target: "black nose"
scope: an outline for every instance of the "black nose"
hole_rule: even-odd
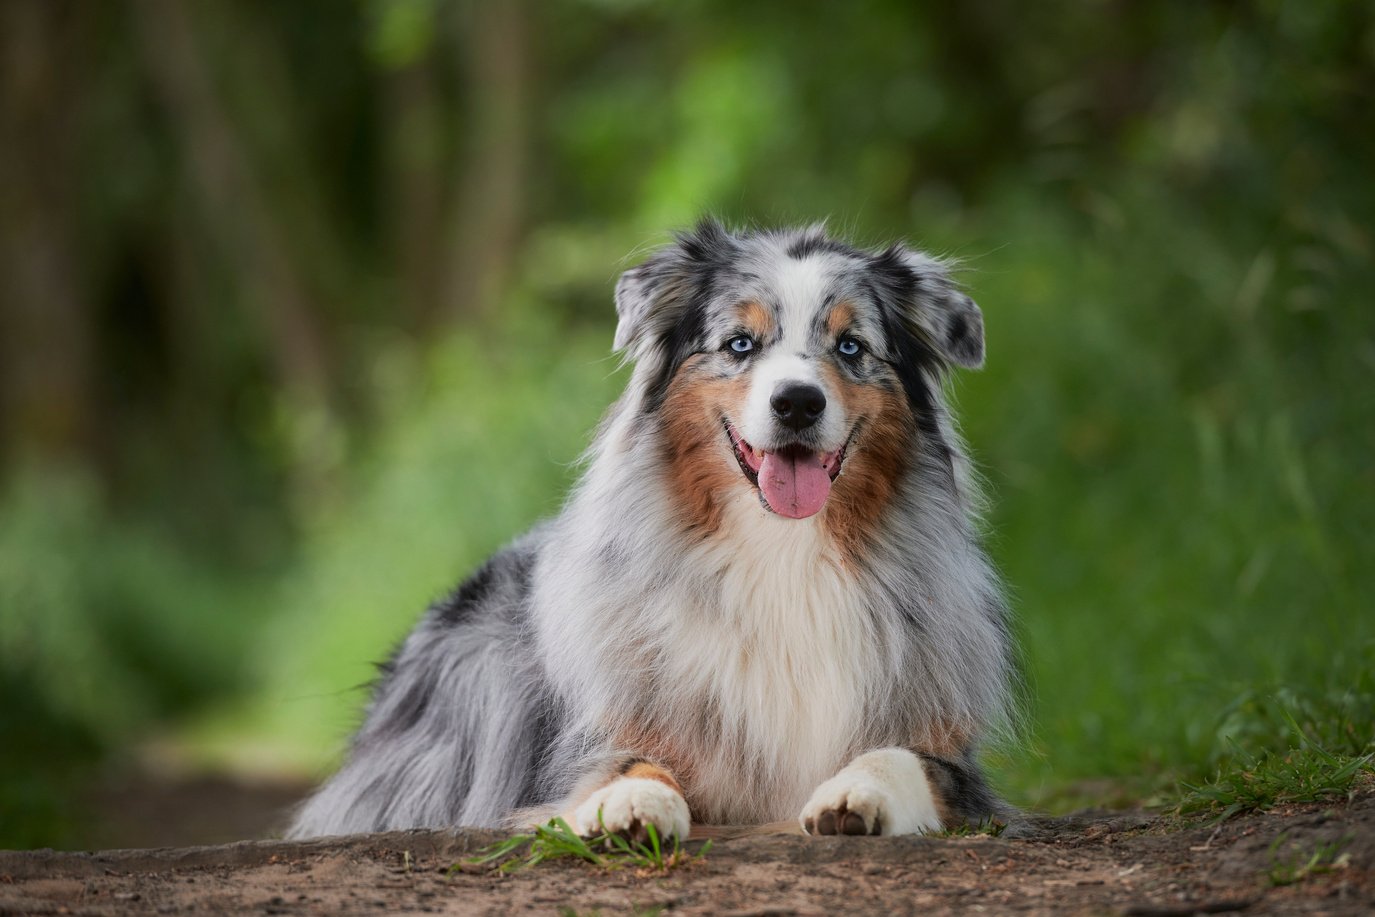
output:
[[[826,399],[822,390],[817,386],[803,383],[783,383],[773,394],[770,401],[774,413],[780,423],[794,430],[802,430],[814,424],[824,411],[826,406]]]

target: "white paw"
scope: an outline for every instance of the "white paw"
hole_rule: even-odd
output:
[[[894,748],[875,751],[861,756],[815,790],[799,817],[804,831],[814,835],[896,835],[939,831],[942,825],[920,758],[908,751]]]
[[[647,841],[647,825],[653,824],[660,838],[675,836],[684,839],[688,836],[690,825],[690,811],[682,796],[664,783],[652,779],[633,777],[622,777],[597,790],[575,810],[573,827],[581,836],[588,837],[607,832],[621,834],[638,841]]]

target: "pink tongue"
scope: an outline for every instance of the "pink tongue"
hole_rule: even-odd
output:
[[[820,511],[831,489],[831,479],[816,453],[805,453],[798,457],[767,452],[758,473],[759,486],[769,505],[776,513],[791,518],[806,518]]]

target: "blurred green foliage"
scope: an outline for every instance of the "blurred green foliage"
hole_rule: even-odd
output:
[[[8,3],[1,26],[4,301],[0,316],[0,845],[80,839],[73,789],[100,763],[140,760],[151,746],[198,766],[320,775],[338,755],[372,670],[424,607],[497,546],[557,507],[597,418],[625,379],[609,351],[614,276],[701,211],[759,224],[825,219],[863,244],[905,238],[958,258],[988,321],[989,368],[954,382],[966,433],[992,488],[989,541],[1012,586],[1034,699],[1030,745],[997,758],[1002,781],[1016,801],[1044,800],[1089,777],[1202,780],[1241,742],[1257,753],[1291,741],[1281,707],[1329,743],[1322,723],[1370,723],[1375,591],[1375,192],[1368,169],[1375,142],[1375,13],[1361,2],[1180,4],[971,1],[941,9],[882,0],[819,5],[583,0],[493,4],[378,0],[357,3],[76,5]]]

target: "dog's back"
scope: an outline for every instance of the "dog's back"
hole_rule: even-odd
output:
[[[558,708],[539,667],[529,624],[530,577],[543,536],[539,529],[493,557],[449,597],[433,606],[382,669],[363,725],[354,738],[346,763],[301,809],[289,834],[295,837],[342,834],[403,828],[498,824],[516,808],[538,804],[559,788],[545,786],[540,762],[547,760],[560,732]]]

